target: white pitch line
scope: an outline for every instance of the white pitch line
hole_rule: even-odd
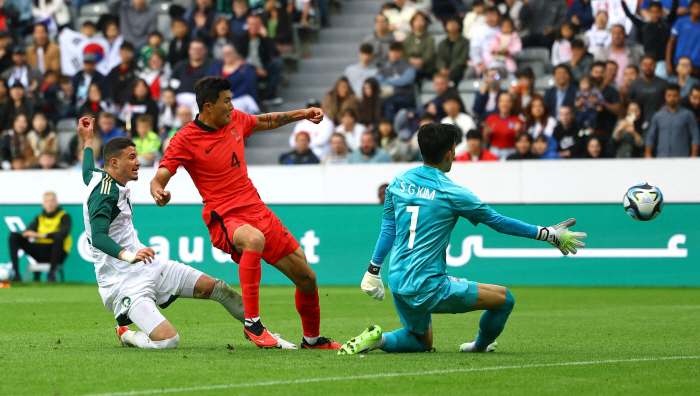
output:
[[[200,391],[265,386],[291,385],[318,382],[366,379],[398,377],[456,373],[486,371],[492,371],[514,369],[535,368],[569,366],[601,364],[656,361],[688,359],[700,359],[700,355],[696,356],[682,356],[609,360],[571,362],[508,366],[500,366],[476,368],[438,370],[404,373],[386,373],[363,375],[340,377],[310,378],[306,379],[279,381],[275,381],[252,383],[228,384],[182,388],[158,389],[149,390],[85,395],[86,396],[127,396],[183,392],[194,391]]]

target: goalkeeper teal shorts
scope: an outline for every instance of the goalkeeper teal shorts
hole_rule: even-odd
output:
[[[429,330],[432,319],[431,314],[446,313],[453,314],[469,312],[477,301],[478,293],[478,286],[476,282],[453,277],[445,277],[436,290],[427,293],[409,296],[392,293],[394,304],[404,328],[415,334],[421,335]]]

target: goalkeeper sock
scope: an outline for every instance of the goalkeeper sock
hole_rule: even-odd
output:
[[[261,261],[262,253],[247,250],[242,253],[239,265],[239,277],[242,290],[242,297],[246,319],[259,318],[259,288],[261,277]]]
[[[377,347],[386,352],[424,352],[428,350],[427,345],[422,342],[412,333],[404,328],[402,328],[391,332],[383,333],[383,345]]]
[[[311,345],[315,344],[315,339],[312,344],[308,339],[320,336],[320,308],[319,301],[318,290],[308,293],[301,292],[297,287],[295,295],[295,304],[298,312],[301,318],[304,336],[309,337],[307,340]]]
[[[242,296],[239,294],[221,279],[217,279],[213,290],[209,299],[220,303],[234,318],[244,324],[244,305]]]
[[[507,293],[504,303],[497,309],[485,311],[482,315],[479,324],[480,329],[474,344],[475,348],[483,352],[492,343],[493,343],[503,330],[507,320],[514,307],[514,298],[511,292],[506,288]]]

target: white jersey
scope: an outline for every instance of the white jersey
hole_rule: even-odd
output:
[[[106,309],[112,311],[114,299],[117,295],[123,281],[141,271],[145,264],[141,262],[132,264],[109,255],[92,246],[92,235],[91,220],[98,215],[104,215],[108,217],[111,223],[109,229],[109,237],[122,247],[132,252],[136,252],[146,247],[138,239],[132,220],[133,214],[130,198],[130,189],[115,180],[105,172],[93,168],[92,177],[88,185],[83,205],[84,222],[87,238],[92,254],[99,291]]]

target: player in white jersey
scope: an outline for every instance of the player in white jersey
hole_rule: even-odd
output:
[[[179,334],[157,307],[165,308],[178,297],[214,300],[222,304],[229,313],[240,322],[244,322],[243,298],[225,282],[211,277],[187,265],[155,256],[154,250],[142,244],[138,239],[132,220],[133,213],[127,181],[137,181],[140,164],[133,140],[126,138],[115,138],[108,141],[104,149],[105,171],[94,168],[92,145],[94,119],[80,118],[78,130],[85,143],[83,162],[83,181],[88,186],[83,206],[85,229],[94,262],[99,291],[106,309],[113,312],[118,323],[116,330],[123,346],[161,349],[176,348],[179,342]],[[296,345],[283,340],[277,335],[273,335],[279,340],[278,348],[297,349]],[[132,331],[126,326],[131,323],[137,324],[141,331]]]

